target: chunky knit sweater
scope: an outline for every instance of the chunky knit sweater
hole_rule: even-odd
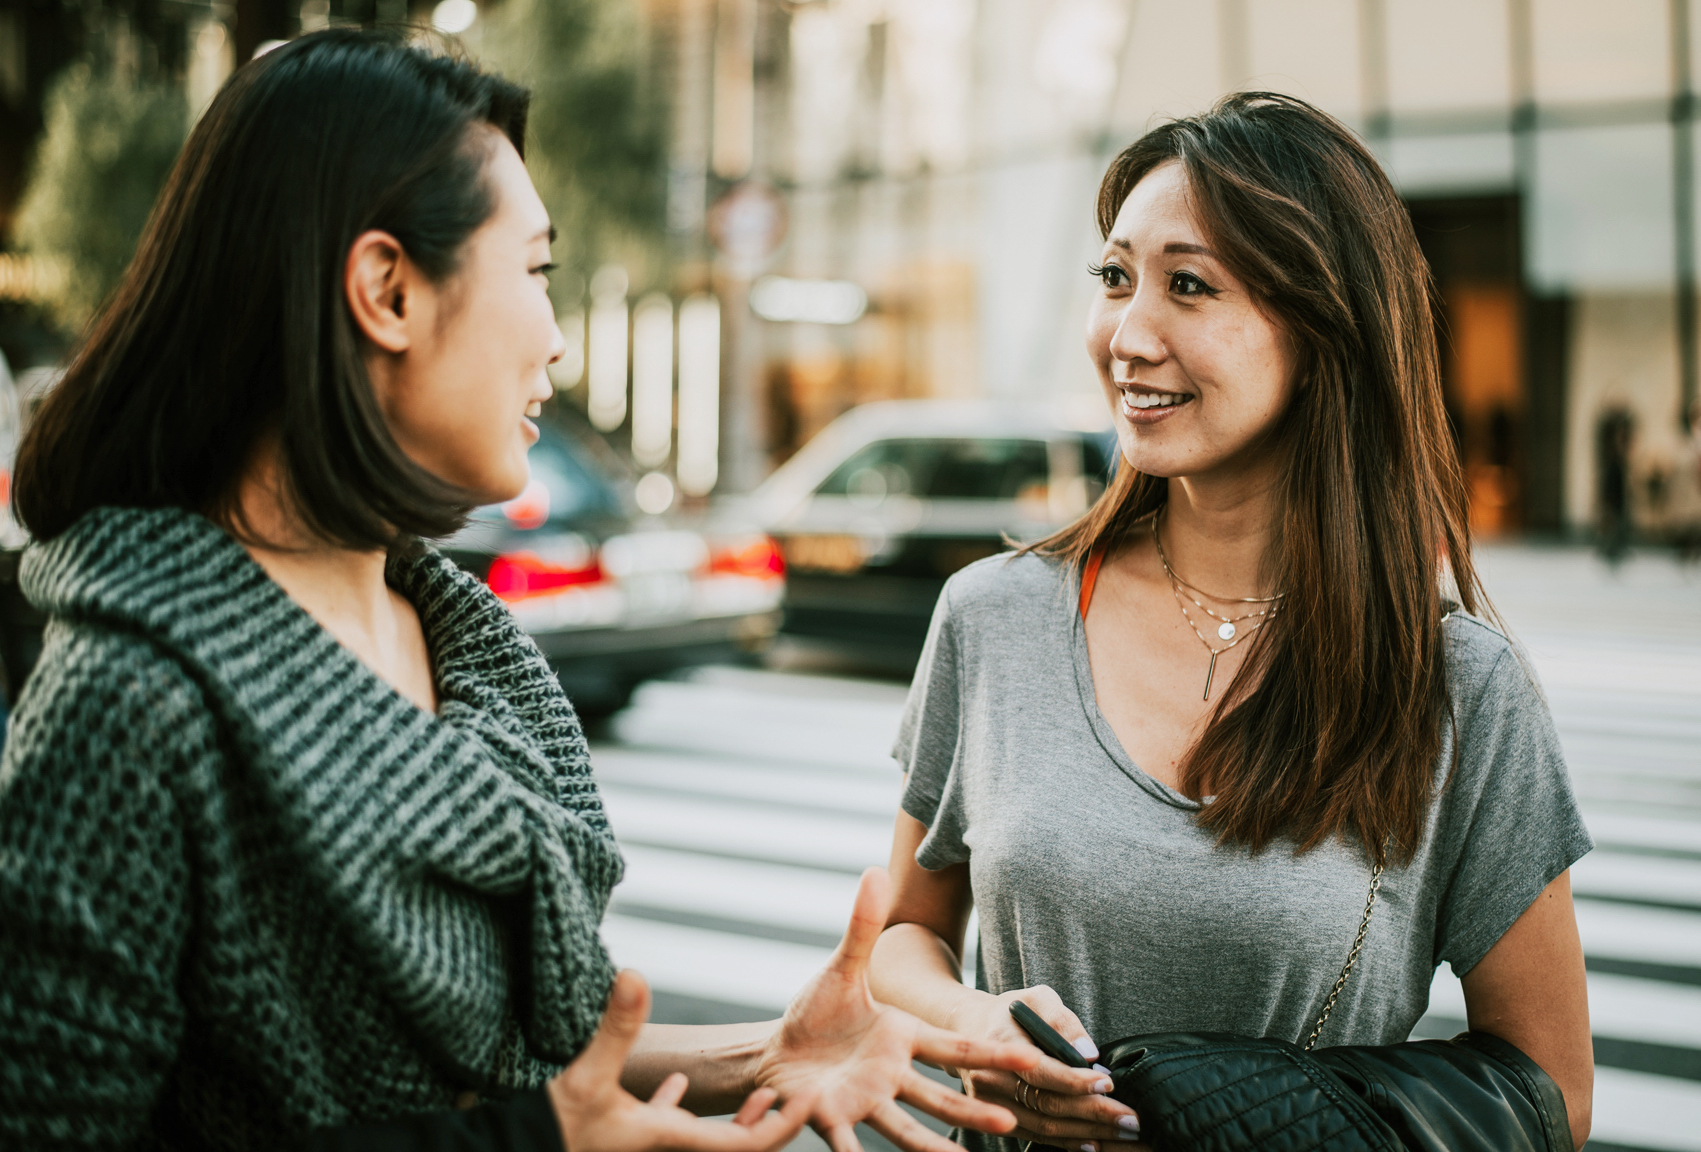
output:
[[[289,1145],[308,1129],[448,1108],[467,1090],[496,1097],[539,1084],[585,1044],[604,1006],[614,972],[596,932],[621,864],[592,778],[580,725],[537,649],[480,583],[429,550],[389,563],[387,580],[417,607],[432,655],[441,708],[431,716],[395,692],[299,608],[227,534],[191,512],[102,508],[23,560],[24,591],[51,618],[42,657],[13,716],[0,768],[0,1147],[259,1149]]]

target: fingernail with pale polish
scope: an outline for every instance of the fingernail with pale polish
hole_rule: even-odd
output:
[[[1095,1081],[1090,1091],[1100,1094],[1109,1094],[1114,1088],[1114,1082],[1108,1079]]]
[[[1080,1144],[1080,1152],[1098,1152],[1096,1145],[1089,1143]]]
[[[1137,1115],[1126,1115],[1118,1118],[1117,1124],[1132,1135],[1137,1137],[1140,1133],[1141,1127],[1139,1119]]]
[[[1092,1066],[1092,1070],[1106,1076],[1111,1074],[1109,1069],[1101,1064],[1095,1064]]]
[[[1098,1048],[1090,1038],[1085,1036],[1073,1042],[1073,1046],[1085,1060],[1097,1060],[1099,1053]]]

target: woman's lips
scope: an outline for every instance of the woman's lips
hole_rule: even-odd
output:
[[[528,444],[534,444],[540,439],[540,433],[536,424],[531,420],[525,417],[521,417],[521,422]]]
[[[1120,397],[1118,407],[1123,418],[1134,424],[1149,425],[1161,422],[1192,402],[1193,396],[1184,394],[1138,391],[1119,387]],[[1143,398],[1160,397],[1167,399],[1168,403],[1151,404],[1145,407],[1136,406],[1135,398]]]

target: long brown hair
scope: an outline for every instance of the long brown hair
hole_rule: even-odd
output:
[[[1265,567],[1285,596],[1182,766],[1182,785],[1191,795],[1216,794],[1198,818],[1220,838],[1259,850],[1285,834],[1304,852],[1337,835],[1354,833],[1372,858],[1409,860],[1421,839],[1450,708],[1441,625],[1444,568],[1463,607],[1475,612],[1484,601],[1469,553],[1465,488],[1444,411],[1435,332],[1433,283],[1406,210],[1374,157],[1343,124],[1298,98],[1249,91],[1225,97],[1208,113],[1159,126],[1117,156],[1101,182],[1096,222],[1107,238],[1124,200],[1143,177],[1169,160],[1182,164],[1196,217],[1211,245],[1298,348],[1296,394],[1276,434],[1285,450],[1273,554]],[[1117,542],[1167,499],[1167,480],[1137,472],[1123,461],[1113,482],[1086,515],[1033,549],[1079,566],[1094,548]]]

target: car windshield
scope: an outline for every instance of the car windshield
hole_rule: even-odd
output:
[[[1047,446],[1044,440],[1009,438],[918,438],[881,440],[866,446],[838,467],[819,487],[816,493],[877,500],[889,495],[905,495],[923,498],[1011,500],[1036,485],[1044,487],[1050,478]]]

